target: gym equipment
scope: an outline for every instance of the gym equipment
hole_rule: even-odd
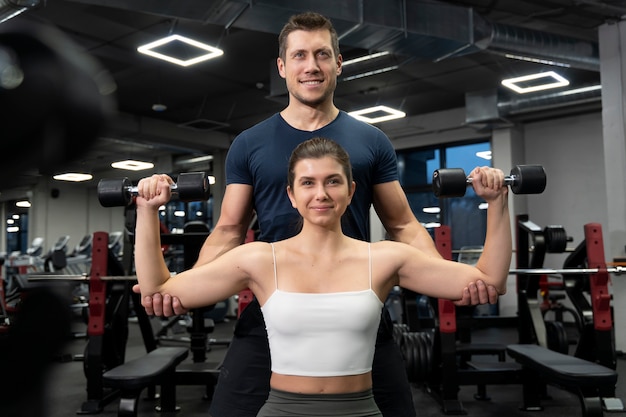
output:
[[[537,194],[542,193],[545,189],[547,180],[544,168],[540,165],[517,165],[511,170],[510,175],[505,177],[504,184],[510,186],[512,192],[516,194]],[[441,198],[448,197],[460,197],[465,195],[466,189],[472,182],[472,178],[467,176],[462,168],[448,168],[435,170],[432,179],[432,184],[434,195]]]
[[[509,270],[509,274],[536,275],[587,275],[601,273],[618,274],[626,273],[626,267],[618,266],[617,267],[595,268],[566,268],[562,269],[542,268],[514,269]]]
[[[189,350],[183,347],[159,347],[143,356],[122,364],[104,373],[103,378],[104,385],[119,389],[121,393],[118,409],[118,416],[137,416],[137,409],[141,392],[145,389],[160,385],[160,404],[154,408],[160,412],[178,412],[180,408],[176,406],[176,397],[175,372],[177,365],[187,358]],[[152,392],[149,398],[157,398],[156,393]]]
[[[613,369],[575,357],[553,351],[534,344],[515,344],[507,346],[507,353],[523,366],[523,403],[521,410],[532,411],[542,410],[541,399],[544,395],[546,384],[552,384],[575,394],[579,398],[583,411],[583,416],[594,417],[603,415],[603,403],[614,389],[618,375]],[[623,405],[620,410],[613,411],[623,411]]]
[[[133,198],[138,192],[137,187],[132,185],[127,177],[122,179],[102,179],[99,181],[97,191],[100,204],[104,207],[128,206],[132,204]],[[203,172],[191,172],[187,173],[180,173],[175,184],[171,185],[172,192],[177,194],[179,199],[184,201],[205,200],[209,198],[209,184],[207,175]]]

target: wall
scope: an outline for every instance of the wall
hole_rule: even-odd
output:
[[[86,235],[98,231],[110,232],[123,230],[124,223],[123,208],[103,208],[98,202],[95,185],[88,186],[49,180],[42,180],[33,191],[30,223],[30,231],[29,242],[35,237],[44,237],[46,250],[51,248],[60,236],[70,235],[69,250],[71,251],[81,240]],[[52,198],[51,194],[53,189],[58,189],[58,197]]]

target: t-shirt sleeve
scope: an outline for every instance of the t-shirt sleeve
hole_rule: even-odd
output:
[[[225,164],[226,184],[241,184],[252,185],[252,176],[249,163],[249,156],[245,139],[241,135],[235,138],[228,151]]]
[[[379,184],[399,180],[397,159],[395,150],[388,137],[384,133],[380,132],[381,138],[377,141],[378,145],[377,149],[378,155],[376,159],[376,164],[375,175],[373,179],[373,184]]]

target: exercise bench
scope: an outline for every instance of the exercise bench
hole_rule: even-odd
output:
[[[160,405],[157,410],[165,412],[176,411],[176,396],[175,373],[177,365],[187,358],[189,351],[187,347],[160,347],[143,356],[124,363],[111,369],[103,374],[103,385],[120,390],[120,401],[118,411],[118,417],[137,416],[137,407],[140,394],[142,390],[149,387],[153,388],[157,385],[161,386],[160,397]]]
[[[610,368],[572,356],[553,351],[538,345],[530,344],[515,344],[507,346],[507,354],[522,366],[523,402],[522,409],[526,411],[537,411],[542,409],[540,402],[547,384],[554,385],[577,395],[581,403],[583,413],[583,417],[601,417],[603,413],[603,400],[621,403],[621,400],[613,398],[618,375],[616,371]]]

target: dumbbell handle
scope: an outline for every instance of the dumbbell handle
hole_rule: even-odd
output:
[[[126,188],[127,192],[129,192],[131,195],[136,196],[138,195],[138,187],[134,185],[131,186]],[[170,190],[174,193],[176,193],[178,189],[178,187],[176,183],[172,183],[174,184],[170,184]]]
[[[508,175],[504,177],[504,185],[508,186],[516,184],[516,183],[519,179],[517,176],[513,175]],[[466,183],[467,185],[471,185],[473,181],[473,177],[467,177],[466,179]]]

